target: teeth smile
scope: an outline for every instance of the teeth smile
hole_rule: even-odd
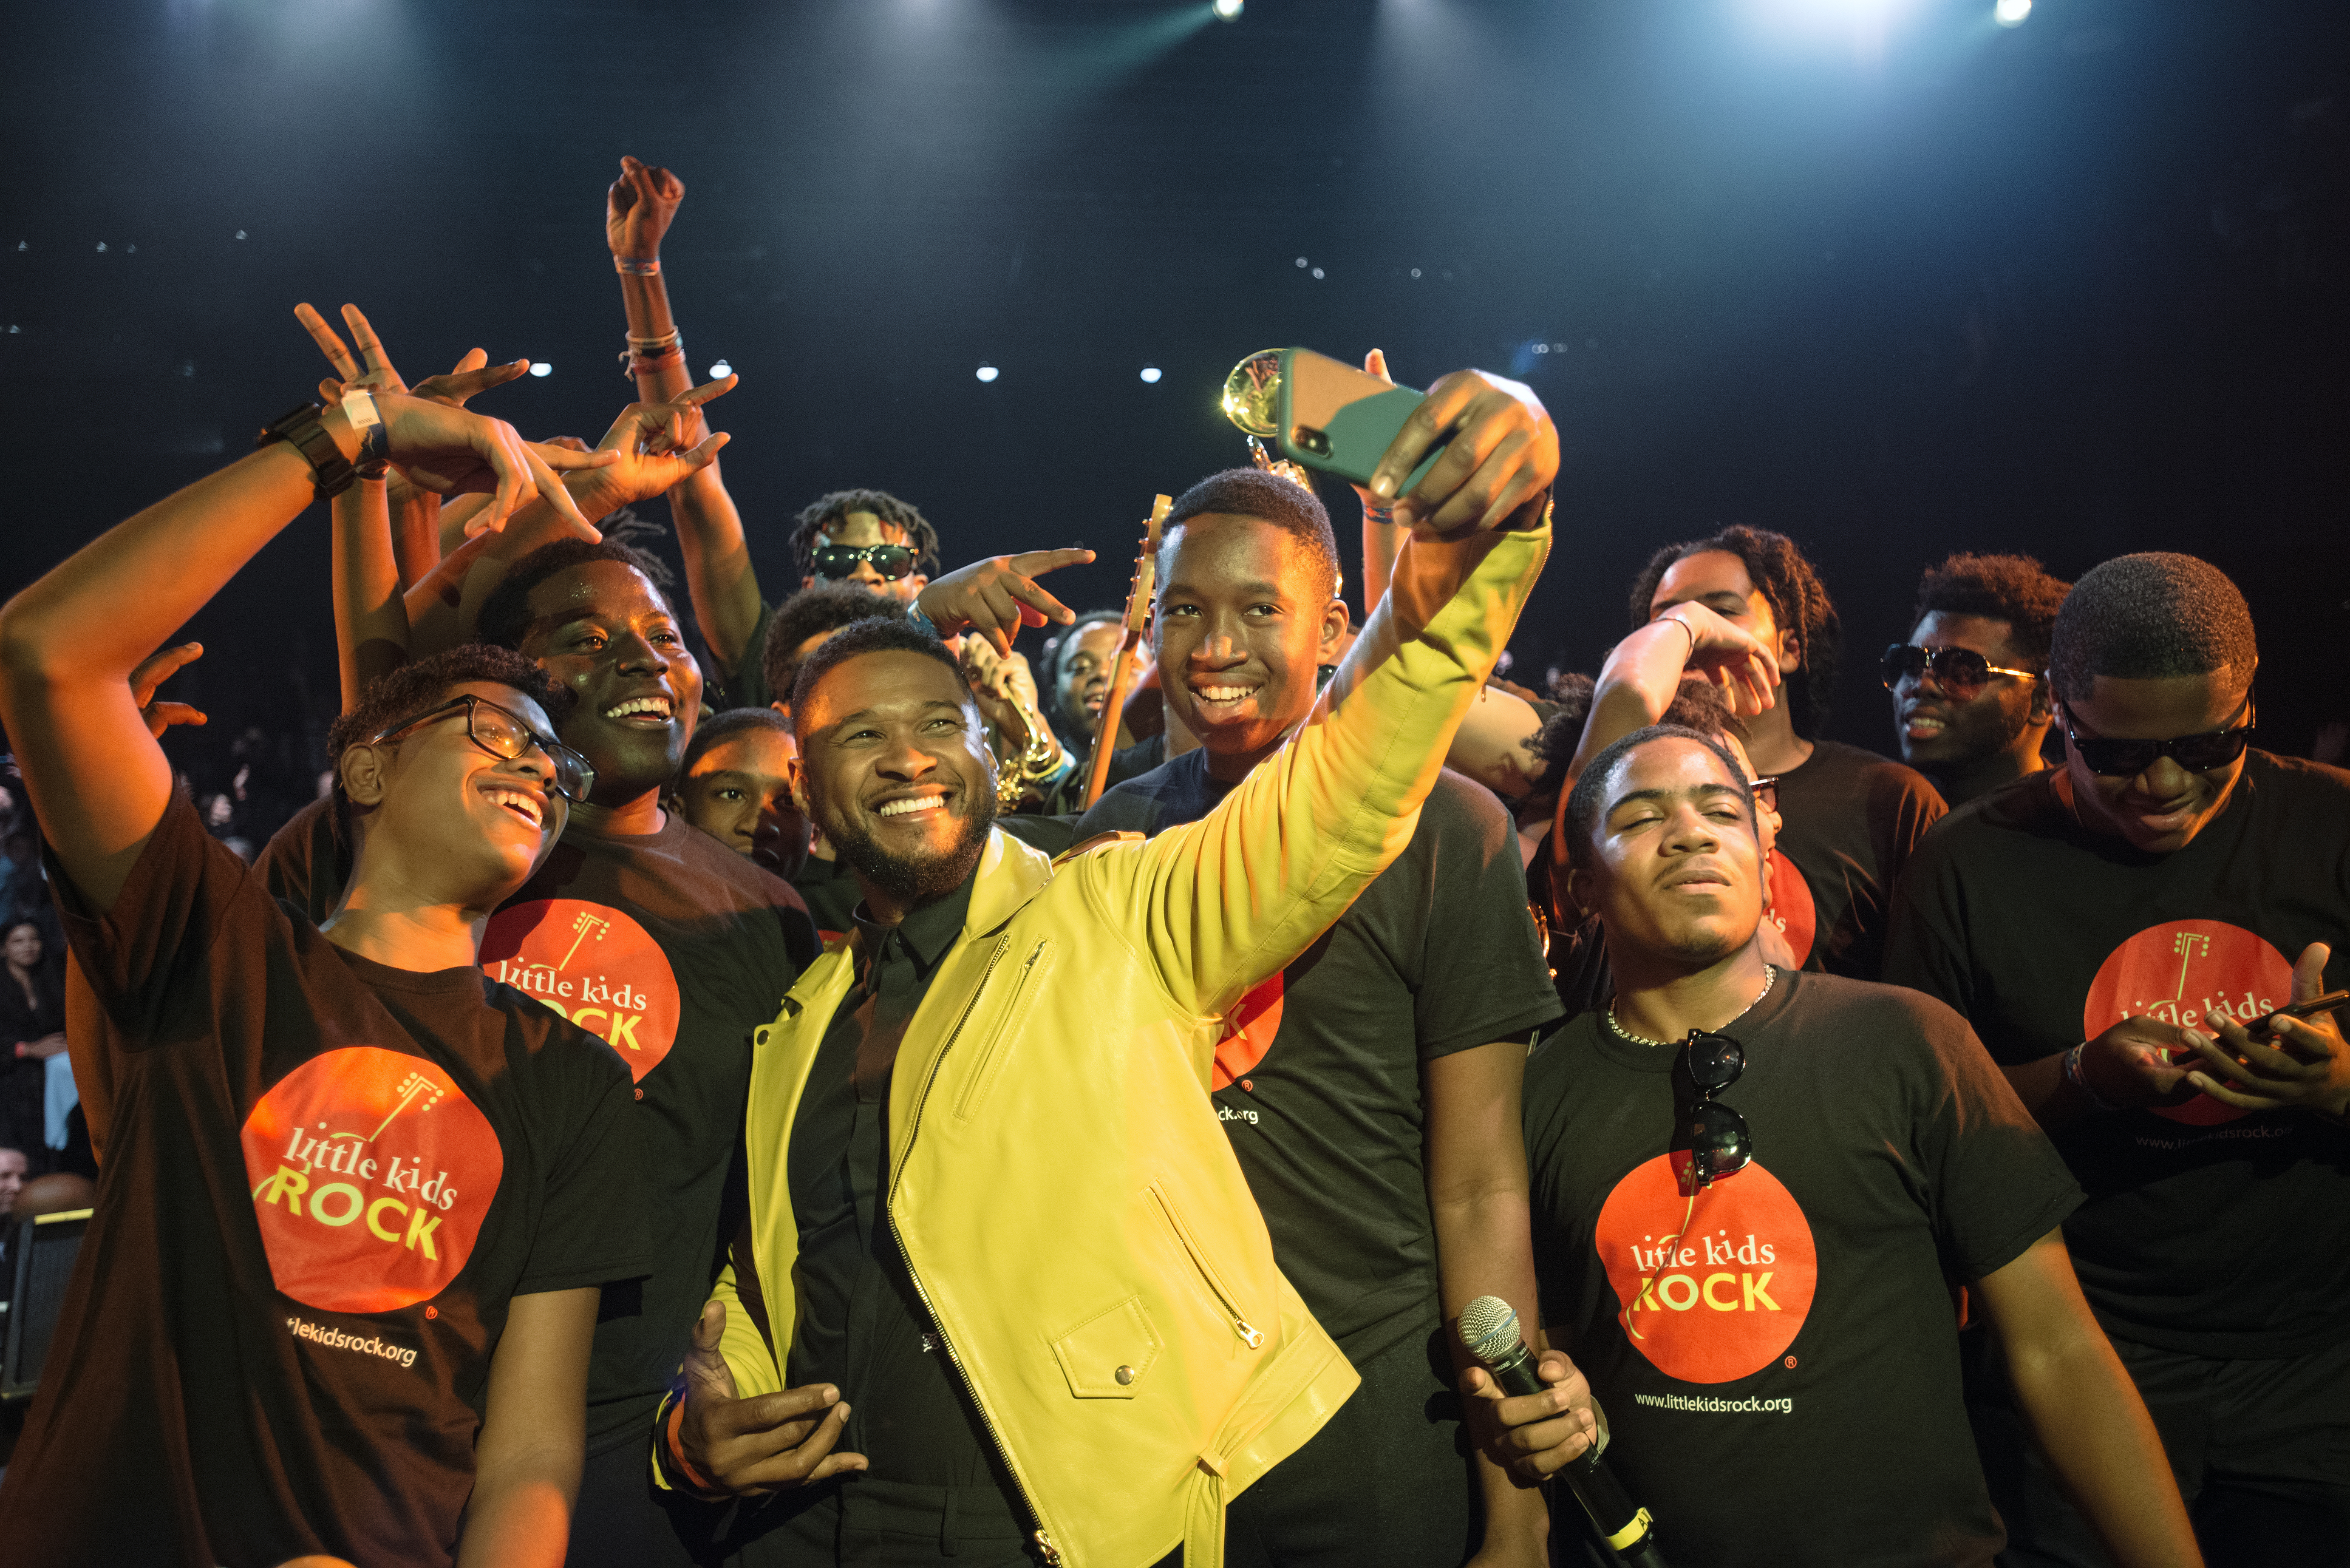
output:
[[[515,791],[500,789],[485,791],[485,795],[494,804],[514,811],[526,819],[536,827],[543,823],[543,812],[538,802],[526,794]]]
[[[1211,701],[1236,701],[1253,694],[1253,689],[1242,687],[1227,687],[1195,688],[1201,699]]]
[[[887,803],[878,808],[877,815],[885,817],[899,816],[943,807],[943,795],[923,795],[898,799]]]
[[[639,714],[650,714],[667,720],[671,714],[671,706],[667,699],[656,697],[645,697],[627,701],[608,709],[604,716],[608,719],[623,718]]]

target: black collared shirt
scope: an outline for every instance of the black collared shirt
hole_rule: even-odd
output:
[[[888,1218],[889,1096],[891,1071],[907,1026],[963,925],[972,889],[968,879],[956,892],[912,912],[896,928],[873,923],[860,903],[854,915],[858,979],[837,1009],[818,1049],[793,1126],[786,1158],[791,1199],[799,1222],[799,1317],[787,1364],[790,1385],[835,1384],[852,1411],[840,1448],[867,1456],[874,1478],[927,1487],[1009,1490],[998,1478],[992,1442],[964,1392],[907,1267]]]

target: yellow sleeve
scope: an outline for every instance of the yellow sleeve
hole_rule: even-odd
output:
[[[1548,525],[1537,530],[1409,542],[1398,561],[1390,587],[1300,731],[1203,820],[1167,830],[1139,847],[1088,856],[1076,862],[1107,912],[1143,948],[1173,1000],[1199,1016],[1217,1016],[1309,945],[1408,845],[1455,732],[1495,664],[1550,548]]]

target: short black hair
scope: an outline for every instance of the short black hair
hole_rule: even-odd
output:
[[[2089,694],[2096,676],[2137,680],[2205,675],[2227,669],[2248,683],[2258,657],[2252,621],[2241,592],[2224,573],[2197,557],[2177,553],[2150,552],[2117,556],[2093,568],[2070,590],[2054,622],[2049,662],[2055,697],[2071,701]]]
[[[906,605],[855,581],[826,582],[797,591],[784,601],[771,618],[762,656],[761,673],[771,701],[788,703],[799,661],[798,648],[810,638],[869,618],[905,618]]]
[[[1923,573],[1910,624],[1913,629],[1929,613],[1971,616],[2003,620],[2011,628],[2006,639],[2017,658],[2036,673],[2046,668],[2056,617],[2071,586],[2049,574],[2036,558],[2013,555],[1953,554]]]
[[[477,617],[473,635],[482,642],[518,650],[531,626],[527,599],[534,588],[561,571],[592,561],[615,561],[644,574],[666,604],[674,579],[666,564],[646,551],[610,539],[596,542],[567,537],[539,547],[516,561],[486,597]]]
[[[1048,719],[1055,726],[1074,726],[1070,732],[1086,728],[1087,719],[1082,712],[1071,712],[1062,709],[1059,692],[1068,662],[1072,659],[1084,634],[1097,626],[1120,624],[1125,613],[1120,609],[1096,609],[1079,614],[1075,621],[1045,642],[1038,673],[1039,694]]]
[[[901,618],[876,618],[858,621],[836,632],[816,647],[801,664],[792,693],[793,727],[796,738],[806,699],[827,674],[847,661],[864,655],[889,651],[908,651],[934,659],[951,671],[965,701],[972,701],[969,685],[959,664],[938,637]]]
[[[715,746],[747,731],[763,728],[789,737],[794,733],[788,718],[770,707],[748,707],[724,710],[697,726],[685,753],[678,774],[681,781],[692,771],[695,763]]]
[[[1799,678],[1786,683],[1791,725],[1799,738],[1815,739],[1825,724],[1841,655],[1841,621],[1817,572],[1791,538],[1776,532],[1739,524],[1707,538],[1665,546],[1653,556],[1635,579],[1630,599],[1631,623],[1635,629],[1650,622],[1649,607],[1663,576],[1678,562],[1701,553],[1723,551],[1739,556],[1752,582],[1770,607],[1778,629],[1796,633],[1802,659]]]
[[[1656,724],[1634,731],[1605,747],[1578,777],[1568,797],[1565,825],[1569,864],[1575,868],[1587,868],[1593,857],[1592,835],[1604,809],[1607,783],[1615,767],[1634,749],[1662,739],[1688,740],[1703,745],[1721,761],[1744,803],[1751,830],[1760,836],[1754,797],[1742,768],[1720,738],[1680,724]]]
[[[327,746],[334,775],[331,824],[338,840],[347,845],[352,844],[350,805],[343,787],[339,763],[346,752],[387,729],[440,705],[456,685],[474,680],[504,684],[537,703],[557,732],[577,700],[570,690],[555,682],[534,662],[508,648],[483,642],[462,644],[392,670],[369,685],[358,704],[338,717],[329,729]]]
[[[1340,575],[1336,540],[1326,511],[1315,493],[1286,477],[1253,467],[1235,467],[1211,475],[1190,487],[1173,504],[1162,527],[1166,535],[1198,515],[1215,514],[1244,516],[1262,521],[1292,536],[1307,554],[1324,577],[1323,598],[1336,595]],[[1158,580],[1162,590],[1169,576],[1162,570]]]
[[[917,553],[916,570],[928,575],[936,574],[940,564],[938,535],[932,526],[914,505],[879,490],[857,488],[827,493],[802,509],[795,518],[789,542],[803,577],[814,576],[814,553],[828,529],[853,512],[871,513],[880,523],[899,528]]]
[[[1576,672],[1562,672],[1552,679],[1554,708],[1544,718],[1541,730],[1526,745],[1545,764],[1534,794],[1554,785],[1570,763],[1586,730],[1596,686],[1595,678]],[[1717,738],[1726,734],[1733,715],[1728,698],[1700,674],[1683,676],[1676,693],[1656,722],[1660,725],[1681,727]]]

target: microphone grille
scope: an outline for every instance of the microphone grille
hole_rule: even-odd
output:
[[[1459,1331],[1464,1345],[1479,1360],[1489,1361],[1523,1343],[1518,1317],[1511,1304],[1498,1296],[1487,1295],[1474,1299],[1461,1313]]]

